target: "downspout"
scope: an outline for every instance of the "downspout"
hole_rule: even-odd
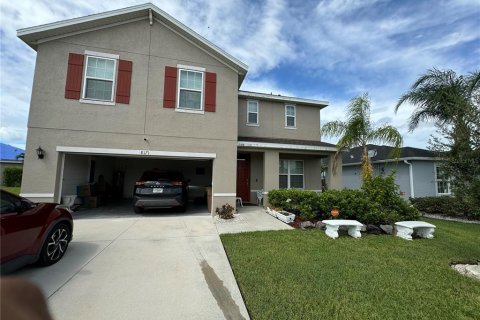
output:
[[[413,167],[411,162],[410,164],[407,160],[403,160],[405,164],[409,165],[409,173],[410,191],[410,197],[413,198],[415,197],[414,193],[413,176]]]

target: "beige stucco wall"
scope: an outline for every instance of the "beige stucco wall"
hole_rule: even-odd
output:
[[[37,59],[29,119],[29,127],[54,128],[72,130],[159,135],[213,139],[236,140],[237,134],[237,115],[236,117],[238,77],[237,73],[195,46],[187,42],[176,34],[155,22],[151,28],[146,20],[43,43],[38,46]],[[64,98],[68,56],[71,52],[83,54],[85,50],[106,53],[119,54],[120,58],[133,61],[130,104],[118,104],[111,106],[81,103],[78,101]],[[207,72],[217,73],[217,109],[215,113],[206,112],[202,115],[176,112],[172,109],[163,109],[164,66],[176,66],[182,64],[205,68]],[[148,47],[150,30],[151,30],[152,44],[149,55]]]
[[[126,24],[38,44],[37,58],[28,125],[27,150],[34,150],[40,145],[47,152],[44,160],[38,160],[33,152],[27,152],[22,187],[22,193],[58,193],[58,174],[61,159],[55,146],[63,146],[187,152],[211,152],[217,155],[213,165],[213,182],[214,193],[235,193],[236,162],[238,73],[157,21],[151,27],[146,19]],[[85,50],[106,53],[118,54],[121,59],[133,61],[130,103],[111,106],[81,103],[64,97],[68,57],[70,52],[83,54]],[[164,67],[178,64],[202,67],[217,74],[216,112],[201,114],[183,113],[170,109],[163,108]],[[225,202],[225,198],[231,203],[235,202],[234,196],[215,200],[214,204]]]
[[[247,125],[247,99],[243,98],[238,98],[238,135],[248,137],[261,137],[306,140],[320,141],[320,107],[306,106],[298,104],[294,104],[296,107],[296,129],[289,129],[285,128],[285,103],[251,99],[252,100],[258,101],[258,108],[259,112],[258,116],[259,122],[258,126]]]

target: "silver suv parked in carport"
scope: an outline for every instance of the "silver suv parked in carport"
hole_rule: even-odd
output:
[[[188,199],[187,190],[187,182],[180,171],[167,171],[155,169],[153,170],[145,171],[136,183],[134,190],[134,209],[136,213],[140,213],[149,208],[155,209],[162,208],[178,208],[182,211],[185,211]]]

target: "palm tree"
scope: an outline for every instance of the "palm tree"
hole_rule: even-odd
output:
[[[321,130],[322,134],[328,137],[340,136],[339,141],[337,143],[337,151],[335,155],[335,161],[342,151],[358,146],[362,146],[362,181],[364,182],[372,178],[373,174],[373,169],[368,154],[367,143],[384,143],[394,146],[394,156],[398,157],[400,149],[403,143],[403,138],[396,128],[388,125],[384,125],[378,128],[374,128],[370,119],[370,102],[367,92],[361,96],[353,98],[347,108],[347,120],[344,122],[339,120],[326,123]]]
[[[409,130],[412,131],[417,128],[420,122],[433,121],[440,126],[451,125],[453,130],[454,145],[457,146],[469,140],[471,133],[469,128],[465,121],[466,114],[473,111],[478,108],[480,84],[480,71],[477,71],[467,76],[459,76],[452,70],[447,70],[443,71],[435,68],[429,70],[416,81],[408,92],[401,96],[395,108],[395,112],[398,112],[399,107],[408,101],[417,107],[410,117],[409,126]]]

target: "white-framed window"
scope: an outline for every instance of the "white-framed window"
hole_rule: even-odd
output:
[[[290,188],[299,189],[304,189],[304,160],[288,160],[280,159],[279,164],[279,187],[282,189],[292,189]]]
[[[285,127],[288,128],[296,128],[296,107],[293,105],[285,105]]]
[[[194,111],[203,111],[204,87],[204,69],[191,67],[193,68],[178,68],[178,76],[177,109],[180,109]]]
[[[249,100],[248,102],[247,100],[247,124],[252,125],[258,125],[259,121],[259,106],[258,101]]]
[[[86,52],[86,65],[84,73],[82,99],[103,102],[113,102],[115,92],[115,82],[118,56],[114,55],[90,52]]]
[[[450,178],[445,172],[440,165],[435,164],[435,174],[436,190],[437,194],[442,195],[449,195],[451,194],[450,183]]]

